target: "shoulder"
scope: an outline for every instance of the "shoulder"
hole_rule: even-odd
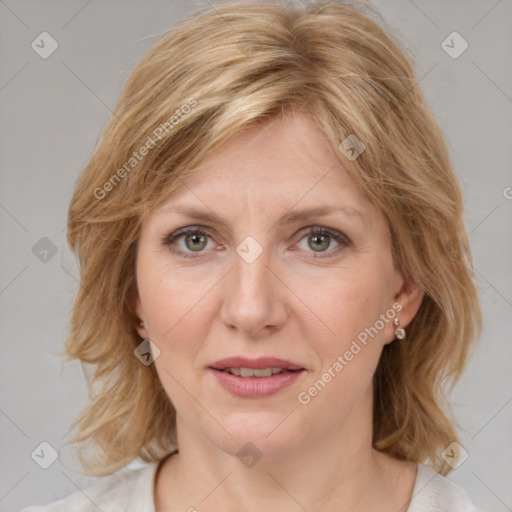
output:
[[[441,475],[422,465],[418,464],[417,475],[414,487],[412,500],[408,512],[483,512],[476,507],[471,501],[464,490],[459,486]]]
[[[101,478],[92,485],[46,505],[25,507],[21,512],[70,512],[96,512],[100,510],[104,512],[118,512],[122,510],[136,510],[140,512],[154,512],[154,504],[153,493],[154,477],[159,463],[155,462],[136,469],[125,468],[115,474]]]

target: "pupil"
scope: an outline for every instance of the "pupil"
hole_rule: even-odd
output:
[[[312,237],[313,243],[313,250],[317,251],[318,249],[322,250],[327,248],[329,244],[329,237],[325,235],[315,235]]]
[[[191,246],[187,244],[189,248],[195,251],[199,250],[203,248],[206,241],[206,237],[204,235],[192,234],[187,236],[187,242],[189,241],[193,242]]]

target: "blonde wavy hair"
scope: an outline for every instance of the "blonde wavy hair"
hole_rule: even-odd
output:
[[[335,148],[351,133],[366,145],[363,153],[353,161],[338,151],[340,161],[355,182],[384,215],[391,233],[394,261],[405,277],[417,283],[425,293],[420,309],[408,327],[407,339],[385,346],[374,379],[373,446],[400,459],[425,463],[444,475],[449,471],[439,452],[457,438],[446,395],[463,372],[473,344],[481,329],[481,318],[463,215],[461,194],[443,134],[419,86],[410,58],[368,7],[327,0],[291,9],[272,1],[238,1],[197,9],[165,33],[146,53],[125,84],[112,117],[76,186],[69,209],[67,240],[80,262],[80,282],[72,313],[70,333],[62,352],[67,361],[80,359],[88,385],[90,402],[73,424],[79,428],[70,443],[78,443],[78,455],[88,475],[105,475],[115,472],[138,457],[147,462],[159,461],[176,449],[175,410],[160,382],[153,364],[145,367],[133,354],[140,343],[132,301],[137,292],[135,258],[142,222],[205,158],[240,130],[286,112],[308,113]]]

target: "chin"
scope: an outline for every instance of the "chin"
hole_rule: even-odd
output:
[[[210,438],[221,450],[242,460],[246,456],[267,461],[273,461],[286,456],[301,443],[305,430],[300,428],[289,418],[285,419],[287,414],[252,413],[256,418],[250,418],[250,414],[240,414],[235,421],[224,421],[223,424],[231,436],[225,433],[221,439]]]

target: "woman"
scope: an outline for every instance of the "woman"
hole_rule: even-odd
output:
[[[326,1],[293,9],[271,2],[230,2],[195,13],[166,33],[147,53],[129,79],[99,144],[77,185],[69,211],[68,240],[80,259],[81,281],[64,354],[96,368],[90,379],[91,403],[77,420],[80,456],[88,475],[109,475],[139,456],[150,464],[140,469],[121,471],[84,491],[32,511],[133,510],[151,512],[186,510],[459,511],[477,511],[463,490],[443,477],[463,454],[447,411],[442,390],[461,375],[481,324],[462,212],[461,195],[443,136],[420,90],[413,69],[396,42],[364,12],[339,2]]]

